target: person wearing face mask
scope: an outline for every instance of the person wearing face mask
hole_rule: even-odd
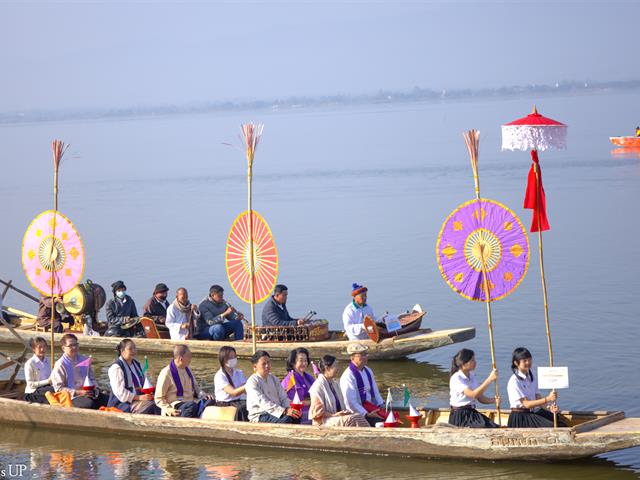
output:
[[[246,406],[246,390],[245,385],[247,380],[242,370],[237,369],[237,357],[236,350],[230,346],[223,346],[219,351],[218,357],[220,365],[220,369],[216,373],[214,379],[214,385],[216,402],[216,406],[235,406],[237,409],[235,421],[248,421],[248,414]]]
[[[105,336],[129,337],[134,333],[128,329],[122,328],[123,324],[127,323],[131,317],[138,317],[136,306],[132,298],[126,294],[126,286],[123,281],[119,280],[111,285],[113,294],[113,298],[107,301],[105,308],[108,326]]]
[[[165,283],[158,283],[155,287],[152,295],[143,306],[143,316],[150,318],[155,322],[156,326],[164,326],[166,321],[167,309],[169,306],[167,299],[169,289]]]

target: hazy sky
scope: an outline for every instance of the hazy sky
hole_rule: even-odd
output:
[[[620,80],[640,78],[640,63],[620,60],[637,56],[637,21],[640,16],[640,2],[581,2],[531,1],[457,2],[453,1],[319,2],[134,2],[9,2],[0,0],[0,111],[38,109],[166,104],[340,93],[368,93],[383,89],[480,87],[553,82],[561,80]]]

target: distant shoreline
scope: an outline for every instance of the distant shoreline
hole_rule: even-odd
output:
[[[96,108],[19,111],[0,113],[0,125],[28,124],[75,120],[98,120],[152,118],[179,115],[222,113],[249,111],[288,112],[321,107],[343,107],[373,105],[396,105],[416,103],[439,103],[450,101],[521,98],[536,96],[562,96],[580,94],[610,93],[640,90],[640,80],[608,82],[564,82],[548,85],[511,86],[498,88],[435,90],[418,87],[408,90],[382,90],[374,94],[349,95],[345,94],[314,96],[294,96],[281,99],[242,101],[227,101],[192,103],[187,105],[175,105],[109,108]]]

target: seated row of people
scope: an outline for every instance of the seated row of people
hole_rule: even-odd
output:
[[[187,289],[181,287],[176,290],[175,300],[168,302],[169,287],[165,284],[160,283],[155,286],[151,297],[145,302],[141,316],[153,319],[159,329],[168,329],[171,338],[175,340],[196,339],[218,341],[228,339],[233,335],[233,340],[240,340],[244,338],[243,314],[230,305],[224,298],[224,289],[218,285],[211,286],[208,295],[197,305],[190,302]],[[133,336],[132,330],[126,327],[130,319],[139,317],[135,301],[127,293],[127,287],[123,281],[119,280],[111,284],[112,296],[105,304],[105,309],[108,327],[105,336],[128,337]],[[351,294],[353,300],[345,307],[342,318],[344,329],[349,340],[360,340],[368,338],[363,322],[366,315],[376,320],[372,309],[367,303],[367,288],[354,283]],[[265,304],[261,315],[263,326],[292,326],[305,324],[305,318],[293,318],[287,310],[288,287],[280,284],[275,286],[273,294]],[[44,328],[49,328],[51,321],[51,299],[43,296],[40,301],[37,323]],[[63,332],[62,321],[73,323],[73,317],[54,311],[54,331]]]
[[[536,379],[532,371],[532,356],[529,350],[520,346],[513,351],[511,369],[513,373],[508,382],[507,389],[511,411],[508,420],[508,428],[537,428],[554,426],[553,415],[559,411],[556,402],[558,394],[554,391],[544,397],[539,393]],[[498,379],[498,371],[493,369],[483,382],[479,383],[474,374],[476,363],[474,351],[467,349],[462,349],[453,357],[450,375],[450,402],[451,410],[448,423],[458,426],[476,428],[498,428],[497,424],[476,410],[477,403],[490,404],[500,404],[500,398],[487,397],[484,393],[491,384]],[[565,423],[557,418],[557,425],[564,427]]]
[[[289,373],[281,381],[271,373],[271,358],[267,351],[259,351],[251,358],[254,372],[248,379],[237,366],[237,354],[232,346],[222,346],[218,356],[220,367],[214,377],[214,395],[207,394],[199,386],[190,368],[192,354],[186,345],[175,345],[171,362],[159,372],[154,396],[145,391],[146,376],[142,367],[136,358],[137,350],[133,339],[125,338],[117,346],[118,356],[108,370],[111,392],[103,392],[97,387],[90,359],[80,354],[78,339],[74,334],[64,334],[61,340],[63,354],[52,369],[45,355],[47,347],[45,338],[35,337],[31,343],[34,355],[25,363],[25,399],[31,402],[48,403],[47,393],[67,392],[73,407],[95,409],[102,407],[114,407],[124,412],[189,417],[199,417],[207,406],[235,406],[237,411],[236,420],[253,422],[322,424],[349,426],[370,426],[384,419],[383,402],[372,372],[366,365],[368,356],[367,347],[359,344],[350,344],[348,350],[352,360],[337,384],[339,366],[335,357],[326,354],[320,361],[317,379],[306,371],[310,364],[309,352],[302,347],[292,351],[287,362]],[[297,397],[302,403],[302,408],[291,404]]]
[[[271,373],[272,363],[268,352],[260,350],[251,359],[254,372],[248,379],[237,366],[237,354],[232,346],[222,346],[218,356],[220,367],[214,377],[214,395],[207,394],[198,385],[190,369],[192,354],[186,345],[176,345],[171,363],[160,371],[154,396],[144,390],[146,377],[140,364],[136,359],[137,350],[133,339],[123,339],[117,346],[118,357],[108,370],[111,392],[107,393],[86,385],[95,386],[95,377],[88,358],[80,354],[78,339],[74,334],[64,334],[61,340],[63,353],[52,369],[45,355],[47,345],[44,338],[38,336],[30,341],[34,355],[25,363],[25,399],[31,402],[48,403],[47,392],[68,392],[73,407],[93,409],[113,407],[125,412],[190,417],[199,417],[207,406],[236,406],[236,420],[257,422],[319,424],[347,426],[372,426],[386,418],[384,404],[371,369],[367,367],[368,347],[354,342],[347,347],[350,361],[337,383],[339,365],[335,357],[327,354],[320,359],[317,377],[312,376],[307,370],[311,364],[308,350],[302,347],[292,350],[287,361],[287,374],[281,381]],[[512,372],[507,388],[511,410],[508,421],[509,428],[553,427],[553,413],[558,412],[556,391],[544,397],[538,392],[537,381],[532,371],[532,356],[528,349],[520,347],[513,351],[511,366]],[[476,360],[473,350],[462,349],[451,359],[449,424],[474,428],[497,428],[497,424],[476,410],[476,404],[499,404],[500,399],[485,396],[486,389],[498,378],[495,369],[480,384],[475,376]],[[292,402],[297,399],[301,404],[292,406]],[[558,426],[567,426],[558,419]]]

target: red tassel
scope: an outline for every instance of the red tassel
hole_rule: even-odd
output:
[[[531,150],[532,164],[528,175],[528,179],[524,202],[524,208],[533,209],[533,216],[530,231],[533,232],[550,230],[550,226],[547,218],[546,209],[546,198],[542,180],[541,171],[536,150]],[[539,191],[536,187],[536,180],[535,167],[537,166],[540,185],[539,184]]]

